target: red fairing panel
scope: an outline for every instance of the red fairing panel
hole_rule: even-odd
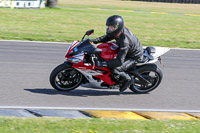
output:
[[[111,80],[111,74],[112,74],[109,68],[106,67],[100,68],[95,67],[98,69],[100,69],[108,72],[108,73],[101,75],[96,75],[95,77],[99,78],[105,82],[106,83],[110,85],[112,85],[116,84],[116,82]]]
[[[79,44],[79,41],[74,41],[70,46],[65,56],[67,58],[68,57],[70,52]]]
[[[84,71],[84,70],[88,70],[86,71],[90,70],[95,72],[95,69],[101,69],[106,71],[109,72],[105,74],[95,75],[94,76],[101,79],[102,80],[106,83],[110,85],[113,85],[117,83],[113,81],[112,81],[110,76],[111,74],[110,69],[106,67],[102,68],[98,68],[96,65],[94,70],[93,67],[94,66],[85,66],[83,62],[81,62],[77,64],[73,64],[73,68],[75,68],[80,69]]]
[[[112,43],[102,43],[104,44],[100,44],[97,48],[102,49],[102,53],[98,55],[100,55],[105,61],[107,61],[114,59],[117,55],[118,53],[118,49],[113,49],[112,47],[114,44],[117,48],[118,46],[116,44]]]

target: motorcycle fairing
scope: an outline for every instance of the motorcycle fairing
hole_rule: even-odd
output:
[[[92,51],[94,51],[95,47],[91,44],[88,38],[83,41],[84,42],[79,43],[78,41],[75,41],[71,44],[69,49],[65,57],[68,59],[65,59],[73,64],[73,66],[72,67],[76,69],[82,73],[88,80],[92,80],[90,82],[96,83],[96,81],[90,76],[93,76],[101,80],[109,85],[117,84],[113,81],[112,81],[110,77],[111,73],[109,68],[99,68],[93,64],[88,64],[83,62],[83,61],[85,57],[85,53],[89,53]],[[104,44],[99,46],[98,48],[102,49],[102,53],[99,55],[108,60],[115,58],[116,54],[117,56],[118,49],[117,45],[112,43],[104,43]],[[77,54],[74,54],[75,53]],[[88,78],[89,77],[91,78]]]
[[[167,47],[153,47],[155,48],[155,52],[152,56],[155,58],[161,57],[160,56],[165,54],[166,53],[171,49]]]
[[[84,52],[81,52],[81,53],[68,57],[67,60],[68,61],[72,63],[78,64],[79,63],[84,64],[80,62],[84,61],[83,60],[85,55],[84,56]]]
[[[82,61],[81,63],[75,64],[74,63],[72,67],[78,70],[79,71],[89,80],[94,79],[92,78],[87,78],[88,77],[93,76],[101,80],[110,85],[116,84],[115,83],[115,82],[111,80],[110,74],[111,75],[110,69],[105,67],[106,68],[100,68],[100,69],[95,66],[94,70],[92,65],[88,66],[86,66]]]
[[[153,47],[155,51],[151,53],[148,53],[147,48],[149,47],[144,47],[144,57],[146,58],[147,56],[148,60],[145,62],[136,64],[136,66],[142,66],[140,65],[150,64],[154,63],[158,61],[160,57],[161,56],[168,52],[170,49],[171,48],[165,47]]]
[[[72,52],[75,47],[79,44],[79,41],[74,41],[69,47],[66,53],[65,57],[67,58],[69,56],[70,52]]]

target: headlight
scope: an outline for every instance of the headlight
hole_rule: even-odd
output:
[[[68,61],[76,64],[82,61],[83,60],[81,60],[77,58],[68,58]]]
[[[82,52],[76,55],[73,55],[72,58],[69,58],[67,59],[68,61],[76,64],[81,62],[82,60],[83,62],[84,56],[84,52]]]

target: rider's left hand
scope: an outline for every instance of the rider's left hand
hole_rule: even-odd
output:
[[[96,39],[90,39],[90,42],[93,44],[97,44],[98,42],[97,43]]]

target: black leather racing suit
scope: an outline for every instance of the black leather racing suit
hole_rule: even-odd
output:
[[[140,61],[143,60],[143,48],[140,42],[136,36],[127,28],[123,28],[122,33],[119,37],[113,39],[117,40],[116,41],[116,43],[119,47],[119,51],[117,56],[115,59],[108,61],[107,62],[107,66],[110,68],[112,68],[112,72],[116,74],[118,74],[127,80],[130,80],[130,76],[126,73],[125,72],[126,70],[135,65],[135,63]],[[106,35],[105,35],[98,38],[93,39],[93,42],[96,43],[101,43],[110,41],[114,38],[110,38]]]

